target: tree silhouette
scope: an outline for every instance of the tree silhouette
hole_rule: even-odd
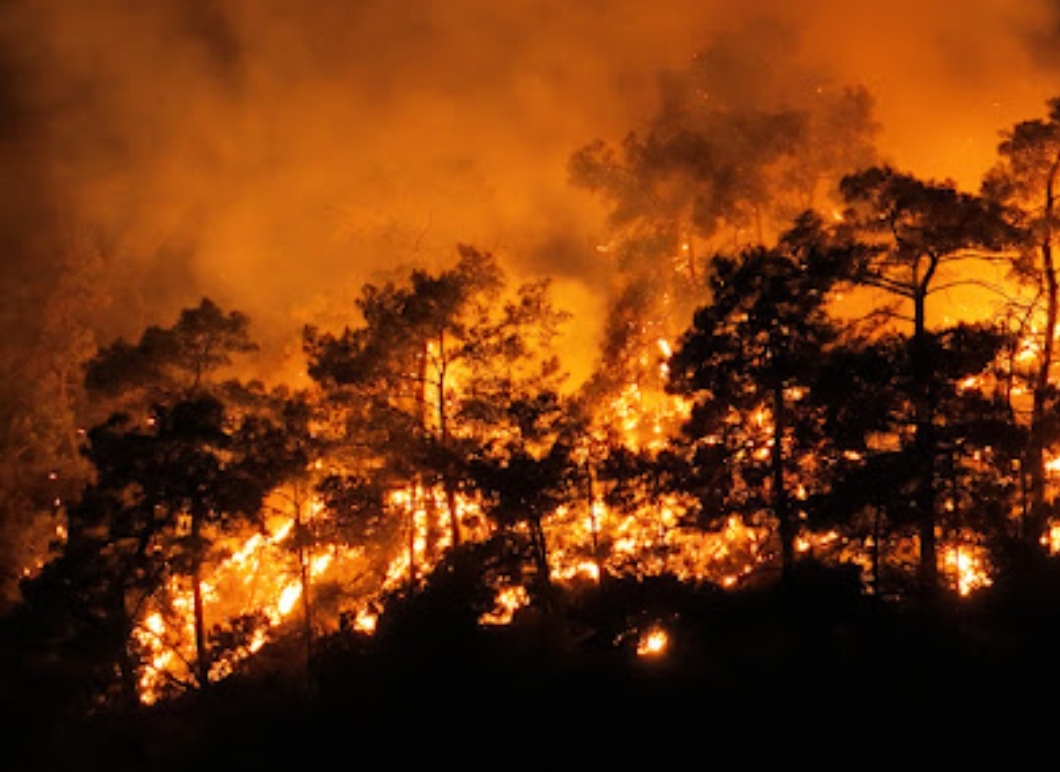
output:
[[[490,256],[462,246],[458,266],[436,275],[415,269],[405,287],[389,283],[381,287],[366,284],[357,303],[365,326],[346,330],[338,336],[308,328],[305,334],[305,348],[310,361],[309,374],[340,400],[358,403],[351,414],[358,443],[370,434],[369,451],[378,451],[391,472],[433,485],[438,480],[445,490],[451,542],[457,546],[462,539],[456,500],[459,484],[457,438],[453,432],[456,372],[469,353],[469,337],[476,319],[496,296],[502,281],[498,265]]]
[[[145,330],[135,345],[119,339],[99,351],[88,364],[86,372],[86,388],[97,397],[118,397],[120,406],[126,406],[136,399],[143,405],[174,399],[179,396],[214,389],[219,385],[213,381],[215,374],[232,363],[233,355],[257,351],[257,345],[248,337],[249,318],[237,311],[226,313],[210,299],[204,297],[197,307],[183,310],[175,324],[167,328],[152,325]]]
[[[670,363],[672,389],[696,399],[686,431],[692,438],[696,464],[721,477],[714,485],[730,493],[729,507],[739,487],[745,488],[744,506],[752,510],[767,504],[778,526],[783,578],[789,578],[794,568],[797,515],[792,506],[792,480],[801,450],[795,429],[805,421],[808,400],[803,399],[822,356],[840,334],[826,310],[833,290],[844,280],[844,256],[824,246],[819,221],[807,214],[775,249],[755,248],[734,257],[718,255],[712,260],[709,282],[711,301],[696,312],[691,328],[682,337]],[[759,439],[757,453],[746,429],[759,426],[765,436]],[[727,515],[727,508],[713,511],[713,518]]]
[[[766,72],[719,40],[698,55],[687,70],[672,75],[664,82],[661,107],[644,135],[629,133],[617,147],[598,139],[573,153],[567,166],[573,183],[598,193],[610,205],[609,223],[616,237],[612,247],[623,270],[639,277],[657,274],[669,260],[668,275],[683,275],[698,289],[703,272],[696,255],[697,245],[736,251],[749,244],[767,244],[795,215],[823,204],[842,176],[874,161],[872,101],[865,89],[824,87],[786,92],[775,100],[770,93],[791,73]],[[731,82],[739,82],[745,87],[731,90]]]
[[[529,533],[529,547],[534,569],[534,585],[547,608],[551,607],[552,593],[546,536],[542,521],[562,504],[577,495],[578,468],[574,456],[576,427],[571,422],[565,406],[553,392],[547,392],[510,402],[506,407],[508,415],[507,426],[495,425],[495,434],[475,451],[470,464],[471,475],[483,497],[485,513],[512,538],[519,526],[525,526]]]
[[[888,557],[884,545],[890,535],[921,524],[921,500],[915,413],[910,384],[913,379],[913,346],[910,337],[891,332],[881,335],[851,339],[831,350],[820,368],[818,382],[808,398],[819,406],[823,432],[829,439],[831,452],[825,460],[829,485],[809,497],[809,525],[823,529],[839,527],[869,543],[874,593],[886,592],[881,579]],[[925,335],[932,368],[929,375],[935,400],[932,486],[936,524],[963,540],[973,535],[986,540],[990,547],[1003,549],[1011,537],[1010,524],[1018,490],[1012,470],[1020,451],[1023,435],[1014,422],[1001,389],[990,389],[991,373],[1000,352],[1009,344],[1010,334],[995,325],[960,325]]]
[[[208,544],[204,531],[208,525],[223,525],[231,516],[256,517],[263,497],[285,469],[254,459],[254,443],[261,439],[261,419],[245,408],[234,412],[235,401],[250,399],[250,391],[239,384],[216,383],[213,375],[232,362],[233,355],[257,349],[248,334],[249,319],[239,312],[226,313],[211,301],[204,298],[198,307],[185,310],[172,327],[149,326],[135,345],[119,340],[99,352],[88,364],[85,383],[89,393],[123,410],[89,432],[88,458],[98,472],[89,500],[120,502],[108,511],[112,518],[101,524],[105,541],[121,543],[135,535],[135,549],[122,553],[120,572],[133,571],[148,549],[176,571],[190,577],[193,600],[197,683],[204,688],[208,685],[210,664],[201,582],[202,569]],[[166,571],[157,565],[149,573],[140,572],[148,591],[158,589]],[[97,506],[71,513],[71,521],[87,514],[97,518],[102,512]],[[119,582],[117,591],[124,592],[124,583]]]
[[[1060,210],[1056,201],[1060,193],[1060,97],[1049,101],[1049,118],[1023,121],[1004,133],[998,149],[1000,160],[985,176],[982,189],[985,196],[1007,206],[1015,226],[1019,255],[1014,264],[1016,276],[1033,288],[1035,295],[1031,308],[1032,314],[1043,313],[1042,320],[1031,325],[1036,347],[1035,371],[1031,377],[1032,402],[1029,439],[1025,462],[1029,485],[1029,509],[1023,525],[1023,536],[1031,554],[1039,552],[1045,525],[1052,512],[1052,503],[1046,499],[1046,448],[1056,441],[1058,428],[1051,416],[1057,403],[1052,377],[1055,355],[1055,342],[1060,300],[1054,253],[1054,237],[1060,224]]]
[[[923,597],[932,597],[939,583],[936,550],[936,479],[938,395],[932,373],[932,345],[928,327],[927,300],[933,293],[976,280],[952,275],[952,269],[969,260],[990,258],[990,252],[1000,248],[1009,232],[999,208],[974,195],[959,192],[950,184],[923,181],[888,167],[876,167],[845,177],[840,186],[848,205],[840,231],[850,238],[849,253],[859,266],[857,280],[864,285],[877,288],[912,305],[909,392],[912,401],[915,438],[914,465],[917,471],[917,507],[920,545],[919,582]]]
[[[463,246],[456,267],[435,274],[414,270],[406,284],[366,285],[357,303],[364,325],[336,335],[308,329],[304,338],[312,375],[346,416],[345,444],[359,460],[355,477],[372,479],[389,490],[441,486],[445,495],[451,544],[458,547],[462,538],[457,494],[474,483],[467,470],[470,457],[511,419],[511,407],[554,389],[563,376],[551,347],[557,328],[566,316],[552,308],[546,281],[522,285],[511,299],[504,299],[505,280],[494,257]]]

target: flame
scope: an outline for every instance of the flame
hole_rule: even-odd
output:
[[[650,504],[624,508],[608,506],[598,490],[585,501],[562,506],[543,520],[551,580],[556,583],[599,582],[603,575],[672,576],[687,582],[710,581],[732,589],[777,555],[770,529],[732,515],[716,533],[685,525],[692,501],[677,495],[663,496]],[[241,661],[261,650],[285,622],[297,614],[304,591],[298,562],[286,546],[296,520],[286,516],[272,521],[268,531],[250,534],[233,544],[229,556],[209,567],[202,580],[210,618],[215,624],[251,612],[261,612],[267,624],[251,631],[242,646],[212,663],[215,678],[231,674]],[[424,581],[451,545],[449,500],[441,486],[415,485],[391,492],[385,503],[393,522],[402,524],[375,570],[372,586],[344,598],[339,612],[358,633],[374,634],[385,592]],[[622,387],[598,417],[592,437],[604,443],[608,429],[618,428],[622,444],[633,451],[661,450],[690,414],[691,402],[665,392],[666,362],[674,353],[667,338],[650,336],[641,364],[646,379]],[[171,683],[192,681],[188,663],[194,660],[190,587],[173,580],[145,611],[133,637],[146,653],[140,685],[144,702],[156,701]],[[943,545],[942,567],[963,597],[992,582],[985,552],[972,544]],[[313,580],[367,574],[366,550],[325,543],[303,554],[307,576]],[[863,540],[846,541],[836,530],[821,534],[799,534],[795,547],[800,554],[832,553],[864,564],[867,547]],[[507,625],[531,599],[526,587],[516,585],[495,586],[494,608],[479,619],[482,625]],[[772,451],[771,412],[761,408],[745,420],[747,443],[738,452],[765,461]],[[485,539],[492,531],[476,500],[461,492],[456,498],[456,518],[469,541]],[[662,656],[670,646],[670,634],[659,625],[638,633],[636,651],[642,657]],[[325,516],[323,502],[313,499],[307,506],[307,520]],[[1060,526],[1052,526],[1048,538],[1053,551],[1060,550]],[[982,388],[985,382],[978,376],[961,383],[961,388]],[[1024,346],[1017,357],[1022,361],[1038,354],[1032,346]],[[794,402],[806,396],[804,390],[789,389],[786,396]],[[801,485],[793,491],[796,501],[808,498],[809,492]],[[1049,472],[1060,472],[1059,457],[1048,460]],[[861,461],[861,453],[846,451],[847,461]],[[661,356],[650,356],[653,343]]]
[[[241,662],[261,650],[270,640],[275,630],[294,614],[303,593],[296,558],[283,544],[296,524],[293,516],[274,519],[270,531],[252,533],[236,543],[227,558],[206,566],[201,584],[208,626],[226,623],[249,614],[260,614],[265,625],[251,630],[245,644],[231,651],[211,652],[211,679],[220,679],[230,675]],[[194,682],[190,664],[194,659],[194,629],[191,586],[186,579],[171,578],[161,593],[150,601],[133,633],[133,639],[145,653],[139,688],[141,700],[150,705],[165,695],[169,687]],[[309,576],[316,580],[331,571],[354,570],[363,563],[363,551],[331,545],[327,552],[308,558]],[[323,504],[314,501],[309,508],[310,513],[319,512]]]
[[[378,619],[378,615],[373,611],[366,607],[358,611],[355,617],[353,625],[354,629],[362,633],[369,634],[373,634],[376,630]]]
[[[670,641],[668,633],[660,627],[653,627],[642,634],[638,640],[636,651],[639,657],[657,657],[662,655],[667,651]]]
[[[333,561],[335,556],[331,553],[326,553],[310,559],[309,564],[309,572],[311,577],[316,578],[324,574]]]
[[[960,596],[967,596],[976,590],[992,585],[993,581],[990,575],[985,550],[973,545],[958,544],[945,547],[943,551],[943,565],[945,570],[953,575],[956,588]]]
[[[796,537],[794,544],[796,552],[801,553],[808,553],[812,554],[823,550],[832,545],[836,544],[841,538],[839,532],[832,530],[822,534],[804,533]]]
[[[302,593],[302,588],[300,584],[296,582],[292,582],[282,590],[276,605],[276,611],[279,619],[289,614],[300,597]]]
[[[525,587],[517,585],[503,588],[498,591],[495,600],[495,606],[493,610],[482,615],[479,620],[480,624],[489,625],[506,625],[510,623],[518,609],[527,606],[530,600],[528,593]]]

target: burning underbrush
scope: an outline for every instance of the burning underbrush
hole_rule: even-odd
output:
[[[436,653],[458,651],[483,630],[561,625],[551,633],[555,644],[631,654],[648,662],[664,660],[682,647],[679,630],[692,613],[680,605],[742,588],[769,587],[776,578],[777,541],[766,526],[749,526],[734,516],[713,532],[687,526],[673,509],[620,513],[598,503],[590,511],[558,510],[545,521],[550,573],[546,578],[535,571],[527,529],[495,530],[454,550],[446,544],[432,556],[427,551],[425,512],[408,507],[414,496],[396,496],[394,502],[406,508],[408,528],[389,552],[336,544],[319,544],[299,555],[291,547],[293,519],[275,518],[270,528],[225,540],[202,583],[211,635],[211,681],[220,681],[248,667],[266,646],[301,640],[300,647],[280,646],[294,659],[279,666],[298,670],[306,657],[319,657],[344,638],[377,636],[382,645],[401,647],[428,641]],[[138,687],[143,702],[150,704],[195,687],[193,618],[190,586],[172,578],[163,591],[145,602],[132,640],[142,662]],[[848,566],[846,585],[869,593],[870,545],[829,532],[801,536],[797,547],[805,562]],[[945,544],[942,569],[960,596],[992,583],[985,551],[971,545]],[[460,511],[470,522],[477,509],[465,502]]]

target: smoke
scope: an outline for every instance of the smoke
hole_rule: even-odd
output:
[[[104,255],[111,304],[93,313],[101,336],[136,333],[146,323],[170,320],[204,294],[251,315],[258,337],[289,345],[303,320],[374,275],[416,262],[437,266],[449,261],[458,240],[500,253],[518,274],[552,274],[562,294],[596,314],[605,306],[590,299],[608,271],[592,250],[603,224],[600,204],[565,178],[570,153],[596,137],[615,140],[658,119],[666,98],[666,72],[680,72],[713,43],[726,52],[719,86],[738,98],[743,88],[765,88],[756,98],[783,99],[784,90],[816,81],[866,85],[877,101],[883,153],[900,166],[974,187],[992,156],[998,129],[1040,113],[1045,99],[1060,90],[1060,4],[1053,2],[898,0],[889,3],[825,0],[796,4],[772,0],[742,4],[680,0],[518,0],[501,4],[470,0],[162,0],[6,0],[0,7],[4,53],[0,60],[0,155],[9,171],[0,185],[3,282],[32,300],[46,290],[86,241]]]

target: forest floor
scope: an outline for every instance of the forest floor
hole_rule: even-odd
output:
[[[727,763],[737,757],[753,768],[772,760],[852,763],[923,758],[924,751],[952,763],[992,744],[1033,749],[1060,717],[1055,705],[1060,683],[1060,608],[1048,595],[985,594],[978,602],[948,599],[930,612],[860,597],[767,591],[727,594],[676,591],[668,584],[628,604],[631,594],[615,591],[621,611],[597,605],[557,619],[538,616],[496,629],[440,624],[433,611],[411,614],[414,620],[376,641],[342,633],[320,642],[311,678],[302,668],[258,666],[211,689],[125,715],[66,721],[45,720],[44,695],[24,679],[7,706],[13,763],[3,769],[138,770],[329,768],[434,766],[452,761],[467,767],[547,765],[627,768],[638,765]],[[650,623],[667,628],[670,646],[653,657],[638,656],[632,632]],[[291,644],[267,653],[261,662],[297,657]]]

